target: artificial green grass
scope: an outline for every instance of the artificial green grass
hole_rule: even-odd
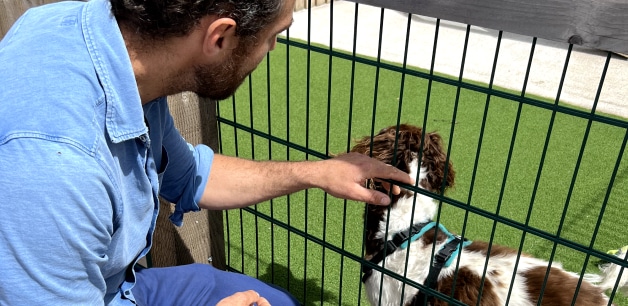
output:
[[[425,123],[427,131],[439,131],[450,151],[450,157],[456,171],[456,186],[446,196],[463,204],[524,224],[530,207],[529,226],[552,235],[557,234],[563,212],[568,205],[560,234],[563,238],[588,247],[594,239],[593,250],[604,251],[625,245],[622,227],[623,212],[628,196],[628,156],[624,155],[610,192],[598,233],[593,235],[627,128],[592,122],[572,192],[570,187],[588,123],[586,119],[560,113],[502,98],[491,97],[488,103],[486,94],[468,89],[461,89],[454,119],[457,87],[416,77],[406,75],[402,86],[402,73],[356,63],[352,90],[352,61],[334,57],[330,79],[328,55],[280,44],[241,87],[233,99],[219,102],[221,149],[223,154],[263,160],[317,160],[318,156],[346,152],[353,140],[399,122],[421,126]],[[304,305],[367,305],[360,281],[360,264],[354,260],[362,255],[363,204],[335,199],[318,190],[310,190],[257,205],[253,210],[233,210],[225,213],[226,222],[227,264],[233,269],[288,288]],[[489,240],[495,223],[494,242],[518,249],[524,232],[471,211],[465,224],[465,209],[443,203],[440,219],[451,231],[461,233],[473,240]],[[554,259],[570,271],[581,272],[586,254],[558,244]],[[541,258],[550,259],[554,243],[529,232],[525,237],[522,251]],[[555,116],[537,189],[534,188],[550,122]],[[517,115],[520,110],[514,147],[508,168],[507,162]],[[485,110],[486,119],[475,177],[474,168]],[[257,135],[231,127],[230,121],[262,133]],[[292,147],[268,139],[265,135],[290,143]],[[596,271],[592,256],[588,264],[588,271]],[[628,306],[627,299],[619,298],[616,303]]]

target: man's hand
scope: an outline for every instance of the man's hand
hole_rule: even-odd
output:
[[[315,175],[318,176],[319,181],[317,185],[326,192],[335,197],[343,198],[380,205],[386,205],[390,204],[390,199],[388,195],[378,191],[365,188],[365,181],[368,179],[389,179],[412,185],[414,184],[414,179],[408,174],[392,166],[362,154],[356,153],[347,153],[325,161],[320,161]],[[392,189],[393,194],[399,194],[400,190],[399,186],[393,186]],[[384,182],[385,185],[389,184]]]
[[[221,300],[216,306],[248,306],[252,305],[263,306],[270,306],[270,304],[265,298],[261,297],[257,292],[252,290],[242,292],[238,292],[232,295]]]

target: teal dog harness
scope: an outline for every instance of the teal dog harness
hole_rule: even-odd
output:
[[[396,233],[391,240],[387,240],[384,246],[368,261],[374,264],[378,264],[387,256],[393,253],[398,249],[403,249],[408,248],[409,244],[417,240],[432,228],[437,227],[436,232],[440,231],[448,237],[443,246],[434,254],[433,263],[426,279],[424,285],[432,289],[436,289],[436,282],[443,267],[449,267],[462,249],[473,242],[459,236],[451,234],[442,224],[431,221],[412,225],[409,229]],[[422,305],[427,301],[427,297],[421,290],[413,300],[412,305]],[[372,268],[363,264],[362,269],[363,274],[362,281],[365,282],[372,274]]]

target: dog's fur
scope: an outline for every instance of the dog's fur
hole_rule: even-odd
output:
[[[357,142],[352,151],[368,155],[407,172],[414,178],[418,177],[419,187],[437,194],[454,185],[455,172],[443,148],[441,137],[436,133],[423,134],[420,128],[409,125],[387,127],[373,137],[367,136]],[[405,189],[398,195],[394,195],[389,214],[388,207],[367,204],[366,217],[366,260],[372,258],[395,233],[408,229],[411,223],[429,222],[434,218],[438,208],[437,202],[433,198]],[[476,305],[489,246],[486,242],[474,241],[460,252],[460,261],[456,277],[456,262],[450,266],[442,269],[437,281],[436,290],[449,296],[454,285],[453,297],[466,304]],[[385,268],[423,285],[428,274],[433,253],[433,243],[436,238],[436,251],[444,244],[447,236],[440,231],[432,229],[405,249],[399,249],[385,258]],[[515,268],[517,251],[503,246],[491,245],[480,305],[505,305]],[[546,261],[522,254],[519,261],[508,305],[537,305],[548,266]],[[381,273],[374,269],[365,282],[365,289],[372,305],[411,305],[419,291],[415,288],[385,274],[382,280]],[[542,298],[542,305],[571,305],[579,280],[579,275],[563,270],[559,263],[553,263]],[[575,304],[585,306],[609,304],[604,291],[614,287],[621,267],[613,264],[607,267],[602,275],[587,275],[584,279],[597,281],[597,286],[584,280],[580,285]],[[446,305],[443,301],[430,296],[427,302],[431,305]],[[387,192],[381,183],[370,181],[370,187]],[[627,281],[628,270],[624,272],[619,287],[624,287]],[[423,158],[419,168],[417,158]],[[405,270],[408,255],[407,274]]]

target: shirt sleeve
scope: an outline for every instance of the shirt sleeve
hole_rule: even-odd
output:
[[[2,220],[0,224],[0,269],[2,276],[0,283],[0,304],[19,305],[91,305],[102,304],[106,289],[106,282],[102,271],[107,262],[106,252],[109,247],[113,230],[112,219],[113,214],[111,202],[112,190],[110,180],[92,156],[71,145],[52,141],[33,138],[19,138],[0,145],[0,185],[6,191],[0,205]]]
[[[170,200],[167,192],[162,192],[162,196],[175,204],[175,209],[169,219],[176,225],[181,226],[183,222],[183,214],[192,211],[199,211],[200,209],[198,204],[201,198],[209,176],[209,172],[213,161],[214,152],[208,147],[204,145],[198,145],[195,147],[187,143],[188,152],[186,156],[193,156],[194,165],[188,172],[190,175],[181,180],[183,183],[180,196],[175,200]],[[165,183],[169,182],[164,179],[164,186],[170,186]],[[171,189],[164,188],[166,191]],[[179,156],[174,156],[175,159]],[[174,172],[179,172],[175,170]]]
[[[202,144],[194,146],[188,143],[181,135],[174,125],[174,121],[167,108],[167,104],[164,99],[160,112],[163,120],[160,127],[163,132],[162,145],[167,153],[168,159],[168,164],[165,169],[163,179],[160,188],[160,196],[172,203],[175,203],[175,209],[170,219],[176,226],[182,226],[183,214],[187,212],[200,210],[198,204],[203,194],[209,175],[214,155],[213,150],[207,146]]]

